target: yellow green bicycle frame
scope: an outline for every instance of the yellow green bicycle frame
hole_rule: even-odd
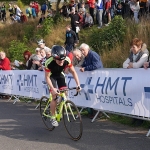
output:
[[[70,122],[69,115],[67,109],[69,109],[71,114],[72,114],[72,115],[75,121],[76,119],[76,117],[74,115],[70,105],[68,103],[66,106],[66,102],[67,98],[65,92],[62,92],[58,95],[61,97],[61,101],[59,105],[57,105],[56,112],[55,113],[55,117],[58,122],[60,122],[60,121],[62,117],[63,105],[67,116],[68,122]],[[47,117],[51,118],[52,116],[45,114],[46,111],[49,106],[51,101],[52,101],[52,96],[50,93],[50,98],[49,98],[45,108],[44,107],[43,115]]]

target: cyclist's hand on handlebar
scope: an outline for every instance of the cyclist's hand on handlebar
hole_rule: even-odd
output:
[[[81,91],[82,88],[79,86],[76,87],[77,92]]]
[[[52,95],[59,95],[60,93],[58,89],[56,88],[55,88],[51,90]]]

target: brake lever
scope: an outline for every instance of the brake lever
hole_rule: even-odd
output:
[[[73,95],[76,96],[79,94],[81,95],[80,91],[77,91],[76,94]],[[78,89],[80,89],[79,87]]]
[[[73,95],[76,96],[80,93],[77,91],[76,94]]]

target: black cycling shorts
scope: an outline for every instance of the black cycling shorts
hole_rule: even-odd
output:
[[[51,75],[50,78],[54,88],[60,88],[58,89],[65,88],[67,87],[65,79],[65,76],[62,74],[58,75],[60,76]]]

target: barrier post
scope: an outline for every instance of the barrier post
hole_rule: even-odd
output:
[[[148,132],[146,135],[148,138],[150,135],[150,128]]]

